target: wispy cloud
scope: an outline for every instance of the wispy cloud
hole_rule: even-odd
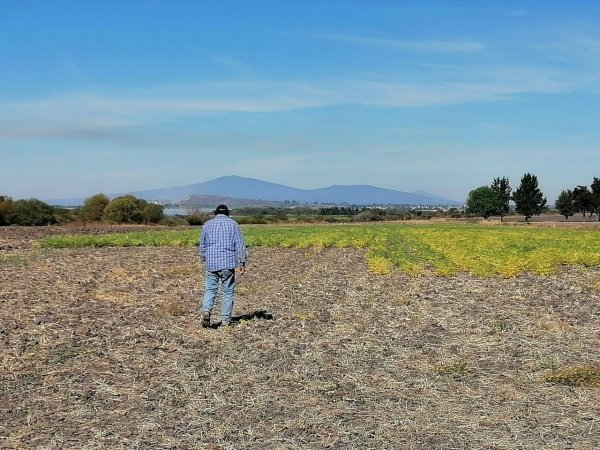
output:
[[[585,29],[577,31],[570,29],[560,31],[551,39],[541,42],[530,44],[530,48],[540,53],[541,57],[556,67],[560,67],[565,76],[572,80],[578,90],[598,95],[600,91],[600,34]]]
[[[61,96],[29,101],[0,103],[0,140],[49,138],[64,139],[78,139],[91,137],[112,139],[117,135],[114,130],[136,127],[167,121],[183,116],[217,115],[227,113],[268,113],[327,106],[316,89],[309,89],[297,83],[243,83],[203,83],[202,87],[187,88],[137,90],[133,92],[101,93],[68,92]]]
[[[600,37],[594,34],[569,30],[561,33],[554,39],[539,44],[531,45],[534,49],[542,51],[552,57],[596,68],[600,65]]]
[[[228,56],[223,55],[223,56],[216,57],[214,61],[218,64],[239,72],[249,72],[253,69],[250,65],[239,59]]]
[[[554,93],[565,92],[571,88],[571,83],[563,79],[559,73],[548,70],[526,67],[515,67],[511,68],[491,68],[487,74],[479,73],[478,81],[417,83],[404,83],[395,81],[351,80],[338,85],[338,93],[344,97],[337,100],[342,103],[353,103],[369,106],[399,108],[406,107],[423,107],[441,105],[448,105],[500,100],[515,95],[537,93]]]
[[[412,51],[435,52],[475,52],[484,50],[487,46],[478,42],[458,40],[405,40],[378,38],[374,37],[356,35],[336,34],[315,34],[314,37],[348,43],[388,48],[393,50]]]
[[[184,116],[193,117],[231,113],[272,113],[313,108],[335,107],[352,104],[380,108],[422,107],[498,100],[513,95],[528,93],[554,93],[568,91],[571,87],[570,82],[562,80],[559,73],[533,68],[492,69],[485,77],[482,73],[476,82],[404,82],[361,78],[306,81],[205,82],[196,84],[153,89],[106,93],[93,93],[71,92],[62,96],[31,101],[0,103],[0,139],[72,138],[77,139],[106,136],[111,139],[119,136],[113,130],[145,126],[173,120]]]

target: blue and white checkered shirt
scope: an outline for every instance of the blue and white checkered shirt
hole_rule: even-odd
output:
[[[206,269],[212,272],[225,269],[232,269],[246,264],[247,254],[245,243],[238,224],[234,220],[223,214],[218,214],[212,219],[206,222],[202,228],[199,249],[200,256],[205,263]]]

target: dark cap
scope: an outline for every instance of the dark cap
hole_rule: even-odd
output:
[[[219,205],[218,205],[214,212],[215,215],[219,214],[223,214],[227,216],[229,216],[229,210],[227,206],[223,204]]]

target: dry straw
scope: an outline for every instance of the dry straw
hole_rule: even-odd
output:
[[[226,331],[201,329],[196,304],[202,293],[202,267],[193,248],[114,248],[40,251],[30,248],[18,230],[0,229],[3,245],[11,245],[10,255],[28,260],[26,264],[0,265],[0,447],[10,449],[192,449],[276,449],[507,448],[600,448],[598,388],[582,382],[559,384],[558,380],[594,378],[598,373],[560,372],[563,367],[600,367],[599,346],[598,291],[592,288],[600,278],[599,268],[565,268],[550,276],[523,275],[512,279],[480,278],[466,275],[410,277],[396,270],[385,276],[370,273],[363,249],[292,249],[252,248],[247,273],[241,278],[236,310],[241,322]]]

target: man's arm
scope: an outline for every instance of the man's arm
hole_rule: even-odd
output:
[[[198,247],[199,255],[202,261],[205,261],[206,255],[206,236],[205,229],[203,226],[201,233],[200,241]]]
[[[245,266],[247,258],[247,251],[245,243],[239,227],[236,223],[234,235],[234,241],[237,261],[239,269],[239,273],[242,274],[245,272]]]

